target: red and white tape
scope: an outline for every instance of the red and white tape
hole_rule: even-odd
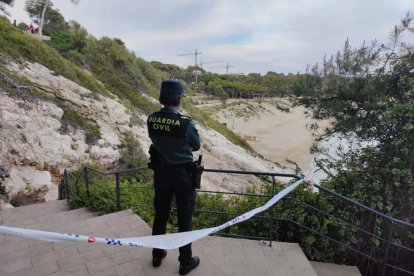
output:
[[[73,234],[69,234],[43,231],[3,226],[0,226],[0,234],[7,234],[20,236],[35,239],[53,242],[85,242],[93,244],[95,243],[102,244],[123,246],[142,247],[166,249],[172,249],[180,247],[220,231],[233,225],[247,220],[257,214],[269,208],[293,190],[304,181],[304,179],[300,179],[284,189],[277,194],[262,206],[249,211],[221,225],[210,228],[178,233],[152,236],[134,237],[117,239],[97,237]]]

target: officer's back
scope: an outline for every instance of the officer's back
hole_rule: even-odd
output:
[[[150,149],[150,166],[154,171],[154,193],[155,191],[154,204],[155,214],[152,235],[161,235],[166,233],[166,226],[170,215],[172,200],[175,196],[177,208],[177,216],[179,232],[192,231],[192,216],[195,208],[196,194],[192,179],[193,172],[191,166],[193,160],[193,156],[192,152],[200,149],[200,140],[196,127],[190,118],[181,115],[178,111],[184,91],[182,86],[178,81],[172,80],[162,82],[159,101],[164,107],[149,116],[147,122],[149,136],[152,142]],[[197,256],[192,256],[191,243],[179,248],[180,275],[185,275],[198,266],[200,261]],[[167,254],[166,250],[154,248],[152,253],[153,257],[152,263],[154,267],[159,267]]]

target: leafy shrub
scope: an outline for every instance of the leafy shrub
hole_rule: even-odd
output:
[[[131,106],[136,109],[141,109],[144,113],[149,114],[158,109],[158,105],[151,102],[144,94],[156,96],[158,89],[154,87],[154,83],[161,83],[161,74],[149,63],[135,57],[135,55],[129,52],[122,43],[115,39],[111,39],[107,37],[98,40],[90,36],[87,40],[85,48],[81,58],[76,57],[76,62],[83,61],[94,75],[98,79],[113,93],[125,101],[126,100],[131,103]]]
[[[8,55],[12,58],[23,58],[31,62],[36,62],[41,64],[58,74],[63,76],[94,92],[104,94],[109,94],[108,90],[100,83],[86,73],[74,64],[64,58],[54,49],[44,42],[34,38],[30,35],[26,34],[15,28],[9,23],[8,19],[4,17],[0,17],[0,52]]]
[[[82,129],[85,133],[85,142],[91,145],[96,143],[101,137],[101,133],[99,127],[96,123],[89,121],[82,116],[75,110],[71,108],[67,105],[62,105],[61,108],[63,109],[64,113],[61,120],[62,124],[60,130],[63,134],[68,132],[68,127],[71,126],[76,129]]]
[[[68,32],[55,32],[51,37],[50,43],[52,47],[62,53],[65,53],[74,48],[74,38],[72,34]]]
[[[138,140],[134,137],[132,133],[127,133],[120,147],[120,152],[119,150],[121,156],[119,162],[122,169],[141,168],[146,168],[149,161],[147,155],[143,151],[141,146]],[[137,173],[140,179],[142,179],[149,182],[152,178],[152,171],[148,170],[142,170]]]
[[[224,90],[222,86],[218,80],[216,80],[208,83],[208,84],[206,87],[206,92],[216,96],[220,99],[223,100],[225,100],[229,98],[229,96]]]
[[[123,142],[120,147],[120,155],[121,153],[120,163],[126,168],[137,168],[146,167],[148,162],[148,158],[143,151],[139,142],[133,135],[132,133],[127,133],[125,137]]]
[[[29,26],[25,23],[22,22],[18,24],[17,27],[19,29],[23,31],[27,31],[29,28]]]

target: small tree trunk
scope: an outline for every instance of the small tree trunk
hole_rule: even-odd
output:
[[[39,35],[43,36],[42,35],[42,31],[44,22],[44,18],[46,10],[49,4],[49,0],[46,0],[45,3],[44,7],[42,11],[41,19],[39,29]]]

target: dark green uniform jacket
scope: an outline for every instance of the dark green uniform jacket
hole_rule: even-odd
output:
[[[182,115],[175,109],[167,108],[164,107],[159,111],[152,114],[148,117],[147,123],[149,135],[155,148],[163,158],[165,163],[174,165],[187,163],[193,161],[193,156],[192,151],[196,151],[200,149],[200,141],[197,129],[190,118]]]

